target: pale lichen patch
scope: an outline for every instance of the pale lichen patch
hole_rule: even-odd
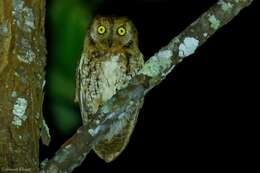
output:
[[[43,118],[43,128],[47,134],[50,139],[49,127],[48,129],[48,127],[45,120]]]
[[[199,40],[196,39],[192,37],[187,37],[183,39],[185,40],[179,45],[179,52],[178,54],[180,58],[184,58],[194,53],[197,48],[199,45]]]
[[[220,6],[221,4],[221,9],[226,12],[233,8],[233,6],[230,2],[226,2],[223,0],[219,0],[218,3]]]
[[[42,84],[42,88],[41,86],[42,89],[43,91],[46,83],[46,80],[43,80]]]
[[[217,30],[220,26],[220,20],[215,17],[217,16],[213,15],[209,15],[209,18],[208,19],[210,23],[210,27],[215,30]]]
[[[94,129],[89,129],[88,131],[91,136],[93,136],[97,135],[97,133],[101,130],[101,126],[98,126]]]
[[[72,147],[72,145],[70,144],[68,145],[66,145],[65,148],[68,149]]]
[[[27,100],[24,98],[17,98],[17,99],[13,107],[12,114],[13,112],[13,117],[12,124],[16,126],[21,126],[23,122],[27,119],[26,111],[28,104]]]
[[[31,32],[35,27],[34,23],[34,19],[33,12],[31,8],[25,6],[25,4],[23,0],[12,0],[12,5],[13,9],[12,13],[14,20],[13,19],[14,24],[18,26],[21,29],[26,32]]]
[[[143,68],[139,71],[139,74],[143,74],[148,76],[150,77],[154,77],[164,73],[166,69],[167,69],[171,66],[172,60],[172,58],[171,60],[173,54],[171,50],[162,50],[160,51],[149,59],[145,64]]]
[[[35,60],[36,56],[36,54],[32,51],[32,47],[30,43],[27,39],[23,38],[17,42],[17,47],[18,47],[17,51],[18,55],[17,53],[17,59],[21,61],[22,62],[30,64],[31,63]]]
[[[0,36],[5,36],[8,32],[8,27],[7,22],[2,22],[4,23],[0,24]]]
[[[17,98],[17,93],[18,92],[14,91],[11,93],[11,97],[15,98],[16,96]]]
[[[204,32],[206,33],[203,33],[203,35],[204,37],[208,37],[208,33]]]
[[[30,54],[34,52],[28,51],[25,56],[17,55],[18,60],[22,61],[22,62],[30,64],[33,60],[33,54]]]

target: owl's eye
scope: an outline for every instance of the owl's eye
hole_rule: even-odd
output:
[[[119,27],[117,31],[117,32],[120,36],[124,36],[126,33],[126,29],[123,27]]]
[[[104,34],[106,32],[106,28],[102,25],[101,25],[97,28],[97,32],[100,34]]]

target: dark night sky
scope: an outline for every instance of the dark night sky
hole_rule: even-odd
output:
[[[245,105],[256,96],[253,89],[254,83],[259,77],[255,77],[259,68],[256,68],[257,50],[258,45],[254,41],[258,35],[256,26],[257,14],[257,1],[251,6],[245,9],[231,22],[219,31],[191,56],[178,65],[162,84],[153,89],[146,97],[144,106],[140,114],[138,123],[129,145],[119,158],[110,164],[106,164],[93,153],[89,154],[83,164],[76,172],[88,171],[92,173],[108,171],[114,172],[137,171],[152,169],[159,169],[161,173],[168,169],[173,171],[182,170],[217,170],[229,165],[230,169],[239,166],[232,162],[240,159],[242,152],[237,152],[241,146],[240,138],[244,138],[245,129],[248,125],[244,118],[250,115],[251,107]],[[134,22],[139,32],[139,42],[141,50],[147,58],[167,43],[213,4],[217,1],[215,0],[200,1],[194,0],[178,0],[174,1],[166,0],[123,0],[106,1],[95,13],[123,15],[129,16]]]

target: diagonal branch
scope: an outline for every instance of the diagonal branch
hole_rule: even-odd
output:
[[[99,137],[106,133],[109,129],[112,122],[116,122],[119,117],[126,112],[132,112],[137,105],[135,105],[136,101],[143,98],[146,93],[155,86],[159,84],[173,68],[185,58],[194,53],[196,49],[204,43],[219,29],[230,21],[244,8],[251,4],[252,0],[220,0],[176,37],[166,46],[164,47],[147,61],[143,69],[139,73],[139,74],[129,81],[129,85],[125,88],[121,90],[102,106],[98,111],[96,116],[101,117],[100,124],[92,122],[79,128],[76,134],[69,139],[56,153],[54,157],[50,160],[45,160],[42,164],[42,168],[41,173],[58,172],[72,172],[74,168],[80,165],[88,153],[99,140]]]

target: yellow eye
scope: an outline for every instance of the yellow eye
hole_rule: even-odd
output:
[[[126,33],[126,29],[123,27],[119,27],[117,31],[117,32],[120,36],[124,36]]]
[[[102,25],[101,25],[97,28],[97,32],[100,34],[104,34],[106,32],[106,28]]]

